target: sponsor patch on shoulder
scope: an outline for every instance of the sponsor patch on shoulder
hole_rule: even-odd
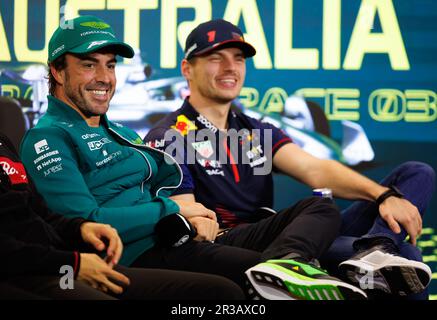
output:
[[[43,152],[48,151],[50,149],[49,147],[46,139],[44,139],[39,141],[34,144],[34,148],[37,154],[39,154]]]
[[[149,147],[156,148],[163,148],[165,145],[165,140],[164,138],[162,139],[154,139],[156,140],[146,142],[145,145]]]

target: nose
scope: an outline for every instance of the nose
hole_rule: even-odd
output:
[[[223,64],[225,72],[226,71],[234,71],[236,68],[236,62],[234,57],[225,57],[223,60]]]
[[[110,71],[106,65],[99,65],[97,66],[96,67],[95,78],[96,82],[98,82],[102,83],[109,84],[111,80],[112,72]]]

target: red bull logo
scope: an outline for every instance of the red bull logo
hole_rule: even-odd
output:
[[[194,130],[198,129],[197,128],[193,122],[188,119],[185,115],[179,115],[177,118],[175,125],[174,125],[170,127],[178,131],[183,136],[187,135],[189,131]]]

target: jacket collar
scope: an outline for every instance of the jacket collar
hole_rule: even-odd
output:
[[[87,122],[83,118],[77,111],[67,104],[57,98],[53,96],[49,95],[48,98],[49,103],[48,105],[47,114],[54,116],[60,116],[64,118],[69,120],[67,121],[75,124],[82,124],[88,126]],[[107,118],[106,114],[101,116],[101,124],[107,127],[109,126],[109,121]]]

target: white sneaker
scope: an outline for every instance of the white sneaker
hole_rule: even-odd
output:
[[[350,259],[343,262],[339,265],[340,269],[346,272],[346,275],[351,281],[364,290],[370,290],[374,289],[381,290],[387,293],[404,296],[414,293],[422,292],[430,283],[432,276],[432,270],[424,263],[404,258],[398,255],[393,244],[389,243],[387,245],[383,244],[379,244],[368,249],[360,252]]]

